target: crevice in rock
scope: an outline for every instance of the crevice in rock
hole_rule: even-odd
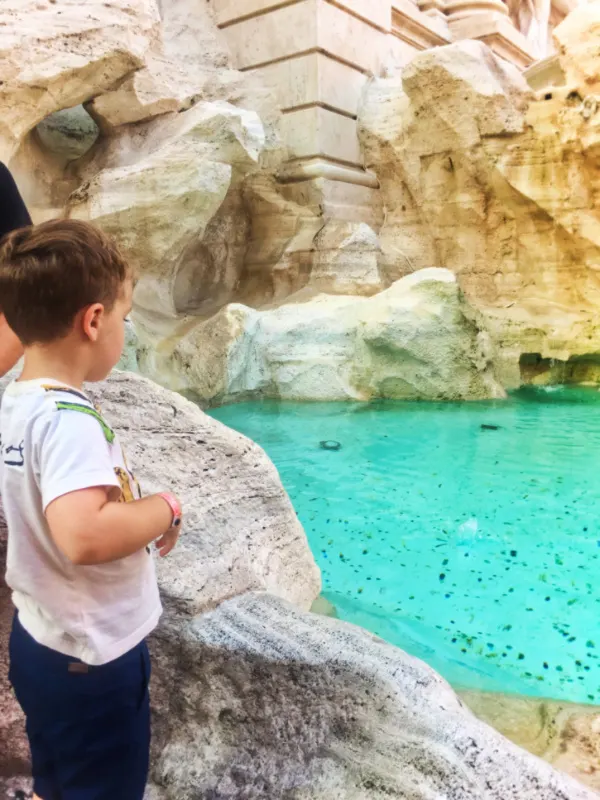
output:
[[[593,353],[576,356],[571,356],[565,359],[543,357],[540,353],[523,353],[520,358],[519,365],[522,384],[531,385],[565,385],[600,384],[600,353]]]

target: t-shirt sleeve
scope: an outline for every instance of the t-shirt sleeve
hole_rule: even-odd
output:
[[[37,457],[40,487],[44,511],[56,499],[66,494],[87,488],[120,486],[112,462],[109,444],[100,421],[94,416],[81,411],[57,410],[41,421],[37,446]]]

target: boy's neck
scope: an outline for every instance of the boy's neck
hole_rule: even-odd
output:
[[[78,358],[72,347],[61,344],[43,345],[35,345],[25,348],[24,365],[18,380],[22,381],[40,379],[52,379],[78,389],[82,388],[88,372],[88,367],[84,359]]]

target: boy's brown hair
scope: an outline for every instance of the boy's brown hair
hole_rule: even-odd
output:
[[[92,303],[102,303],[109,312],[118,298],[123,283],[132,275],[130,266],[114,241],[90,223],[76,220],[53,220],[35,226],[19,229],[7,235],[0,243],[0,309],[5,315],[9,325],[25,346],[37,343],[47,343],[63,337],[68,333],[78,312]]]

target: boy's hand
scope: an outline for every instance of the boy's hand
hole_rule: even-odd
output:
[[[46,509],[46,516],[53,541],[61,552],[74,564],[82,566],[108,563],[135,554],[159,538],[164,540],[165,554],[171,550],[177,539],[177,532],[172,535],[173,512],[163,499],[156,495],[126,503],[109,501],[110,487],[94,487],[68,493],[52,501]]]
[[[155,542],[155,545],[159,552],[160,557],[164,558],[174,549],[179,537],[181,528],[180,527],[172,527]]]

